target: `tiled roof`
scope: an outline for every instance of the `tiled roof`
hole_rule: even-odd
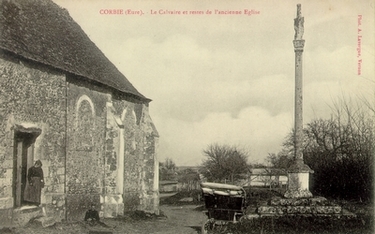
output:
[[[150,100],[137,91],[122,73],[118,70],[89,38],[81,28],[70,16],[67,10],[63,9],[53,2],[49,0],[0,0],[0,49],[11,52],[26,59],[41,63],[58,69],[99,83],[121,92],[132,95],[143,102],[149,102]]]

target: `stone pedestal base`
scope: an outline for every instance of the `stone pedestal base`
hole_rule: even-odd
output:
[[[308,166],[301,161],[296,161],[288,170],[288,187],[286,192],[283,197],[290,198],[310,198],[314,196],[312,194],[309,190],[309,174],[313,172]]]

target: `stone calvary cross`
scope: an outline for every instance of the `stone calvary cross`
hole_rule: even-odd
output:
[[[301,4],[297,4],[297,18],[294,19],[294,24],[295,34],[293,42],[295,54],[295,115],[294,138],[294,162],[288,170],[288,187],[286,193],[283,195],[287,198],[294,198],[313,197],[309,189],[309,174],[314,172],[304,163],[302,150],[303,134],[303,103],[302,80],[302,56],[304,45],[305,40],[302,39],[304,30],[304,17],[301,16]]]
[[[323,197],[313,197],[312,193],[309,190],[309,174],[314,172],[304,163],[302,150],[303,132],[302,109],[302,56],[304,44],[303,35],[303,27],[304,19],[301,15],[301,5],[297,4],[297,17],[294,21],[295,36],[293,41],[295,54],[295,121],[294,144],[294,161],[290,168],[288,168],[288,187],[283,198],[276,196],[270,199],[266,205],[261,205],[257,207],[257,214],[253,215],[248,215],[248,218],[267,216],[280,216],[282,215],[295,217],[300,216],[306,217],[307,216],[314,217],[323,216],[327,218],[346,216],[354,217],[356,215],[345,210],[340,206],[330,201]]]

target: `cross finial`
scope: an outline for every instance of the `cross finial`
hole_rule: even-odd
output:
[[[297,4],[297,18],[300,18],[301,16],[301,4]]]

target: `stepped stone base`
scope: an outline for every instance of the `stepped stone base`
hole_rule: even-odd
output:
[[[13,225],[11,226],[23,226],[27,224],[30,220],[35,218],[44,216],[43,210],[41,207],[35,206],[23,206],[25,207],[18,208],[13,210],[13,216],[12,221],[13,219]]]
[[[288,189],[284,195],[284,197],[289,198],[309,198],[313,197],[312,193],[307,189],[296,189],[292,190]]]
[[[34,223],[35,222],[40,223],[40,225],[44,228],[51,226],[53,226],[56,222],[53,217],[46,217],[45,216],[35,219]]]
[[[341,206],[329,201],[323,197],[314,197],[312,198],[274,198],[269,201],[267,205],[263,206],[259,206],[257,209],[257,213],[260,217],[265,216],[273,216],[292,215],[315,216],[346,216],[356,216],[343,210]]]

